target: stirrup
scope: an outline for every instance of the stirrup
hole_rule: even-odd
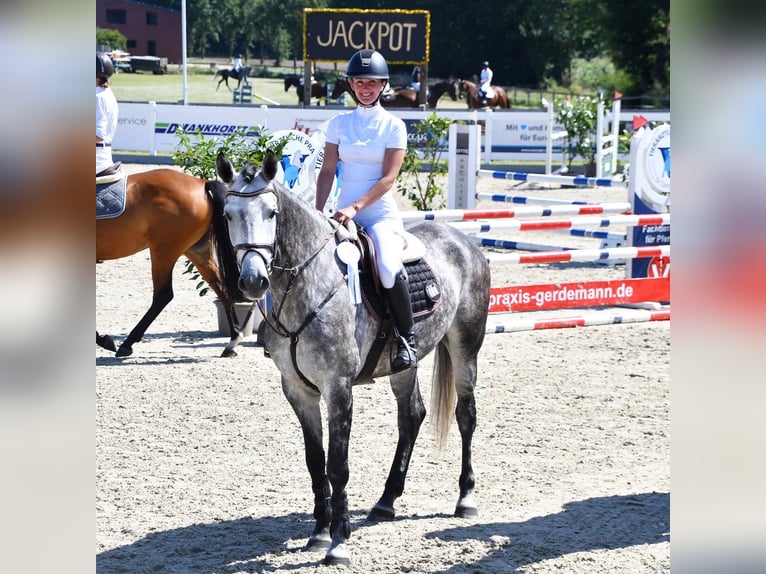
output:
[[[415,347],[408,342],[405,337],[399,336],[396,341],[397,345],[396,351],[391,363],[392,375],[408,369],[417,367],[417,353]]]

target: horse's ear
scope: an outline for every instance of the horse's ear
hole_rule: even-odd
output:
[[[218,152],[216,159],[216,170],[218,175],[222,181],[228,184],[234,180],[234,169],[233,165],[225,156],[222,152]]]
[[[278,163],[277,157],[273,150],[268,149],[265,154],[263,162],[262,171],[264,177],[267,181],[271,181],[275,177],[277,173]]]

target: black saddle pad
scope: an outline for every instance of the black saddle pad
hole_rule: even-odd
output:
[[[426,261],[422,259],[414,262],[406,263],[404,267],[409,280],[409,289],[412,305],[414,322],[419,322],[432,314],[439,299],[439,295],[441,290],[438,282],[431,268]],[[378,320],[388,317],[387,303],[383,296],[376,291],[371,271],[367,268],[360,269],[360,281],[362,288],[362,298],[370,313]]]
[[[123,213],[125,206],[126,184],[127,173],[120,179],[111,183],[96,185],[96,219],[100,219],[116,217]]]

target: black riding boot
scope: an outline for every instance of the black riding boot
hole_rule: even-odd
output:
[[[397,350],[391,364],[392,372],[396,373],[417,366],[417,357],[413,331],[414,325],[411,300],[409,295],[408,280],[403,271],[397,274],[393,288],[383,290],[387,297],[397,337]]]

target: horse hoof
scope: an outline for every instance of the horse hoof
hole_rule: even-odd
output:
[[[122,344],[118,350],[117,349],[116,357],[121,358],[126,357],[132,355],[133,351],[132,346],[123,344],[123,346]]]
[[[467,493],[465,496],[460,497],[456,505],[454,516],[461,518],[473,518],[478,517],[478,508],[471,493]]]
[[[329,528],[325,528],[316,534],[312,534],[309,538],[306,545],[304,546],[303,551],[314,552],[327,550],[331,545],[331,538],[329,534]]]
[[[351,563],[350,558],[345,543],[333,543],[321,563],[326,566],[349,566]]]
[[[103,348],[112,352],[116,352],[117,348],[115,343],[112,337],[108,335],[97,335],[97,344]]]
[[[233,358],[238,356],[237,352],[232,348],[225,348],[221,355],[221,357],[228,358]]]
[[[479,515],[477,507],[463,506],[457,506],[455,510],[454,516],[461,518],[475,518]]]
[[[388,521],[392,521],[395,517],[395,511],[393,507],[385,506],[379,503],[375,505],[368,515],[367,520],[378,522]]]

